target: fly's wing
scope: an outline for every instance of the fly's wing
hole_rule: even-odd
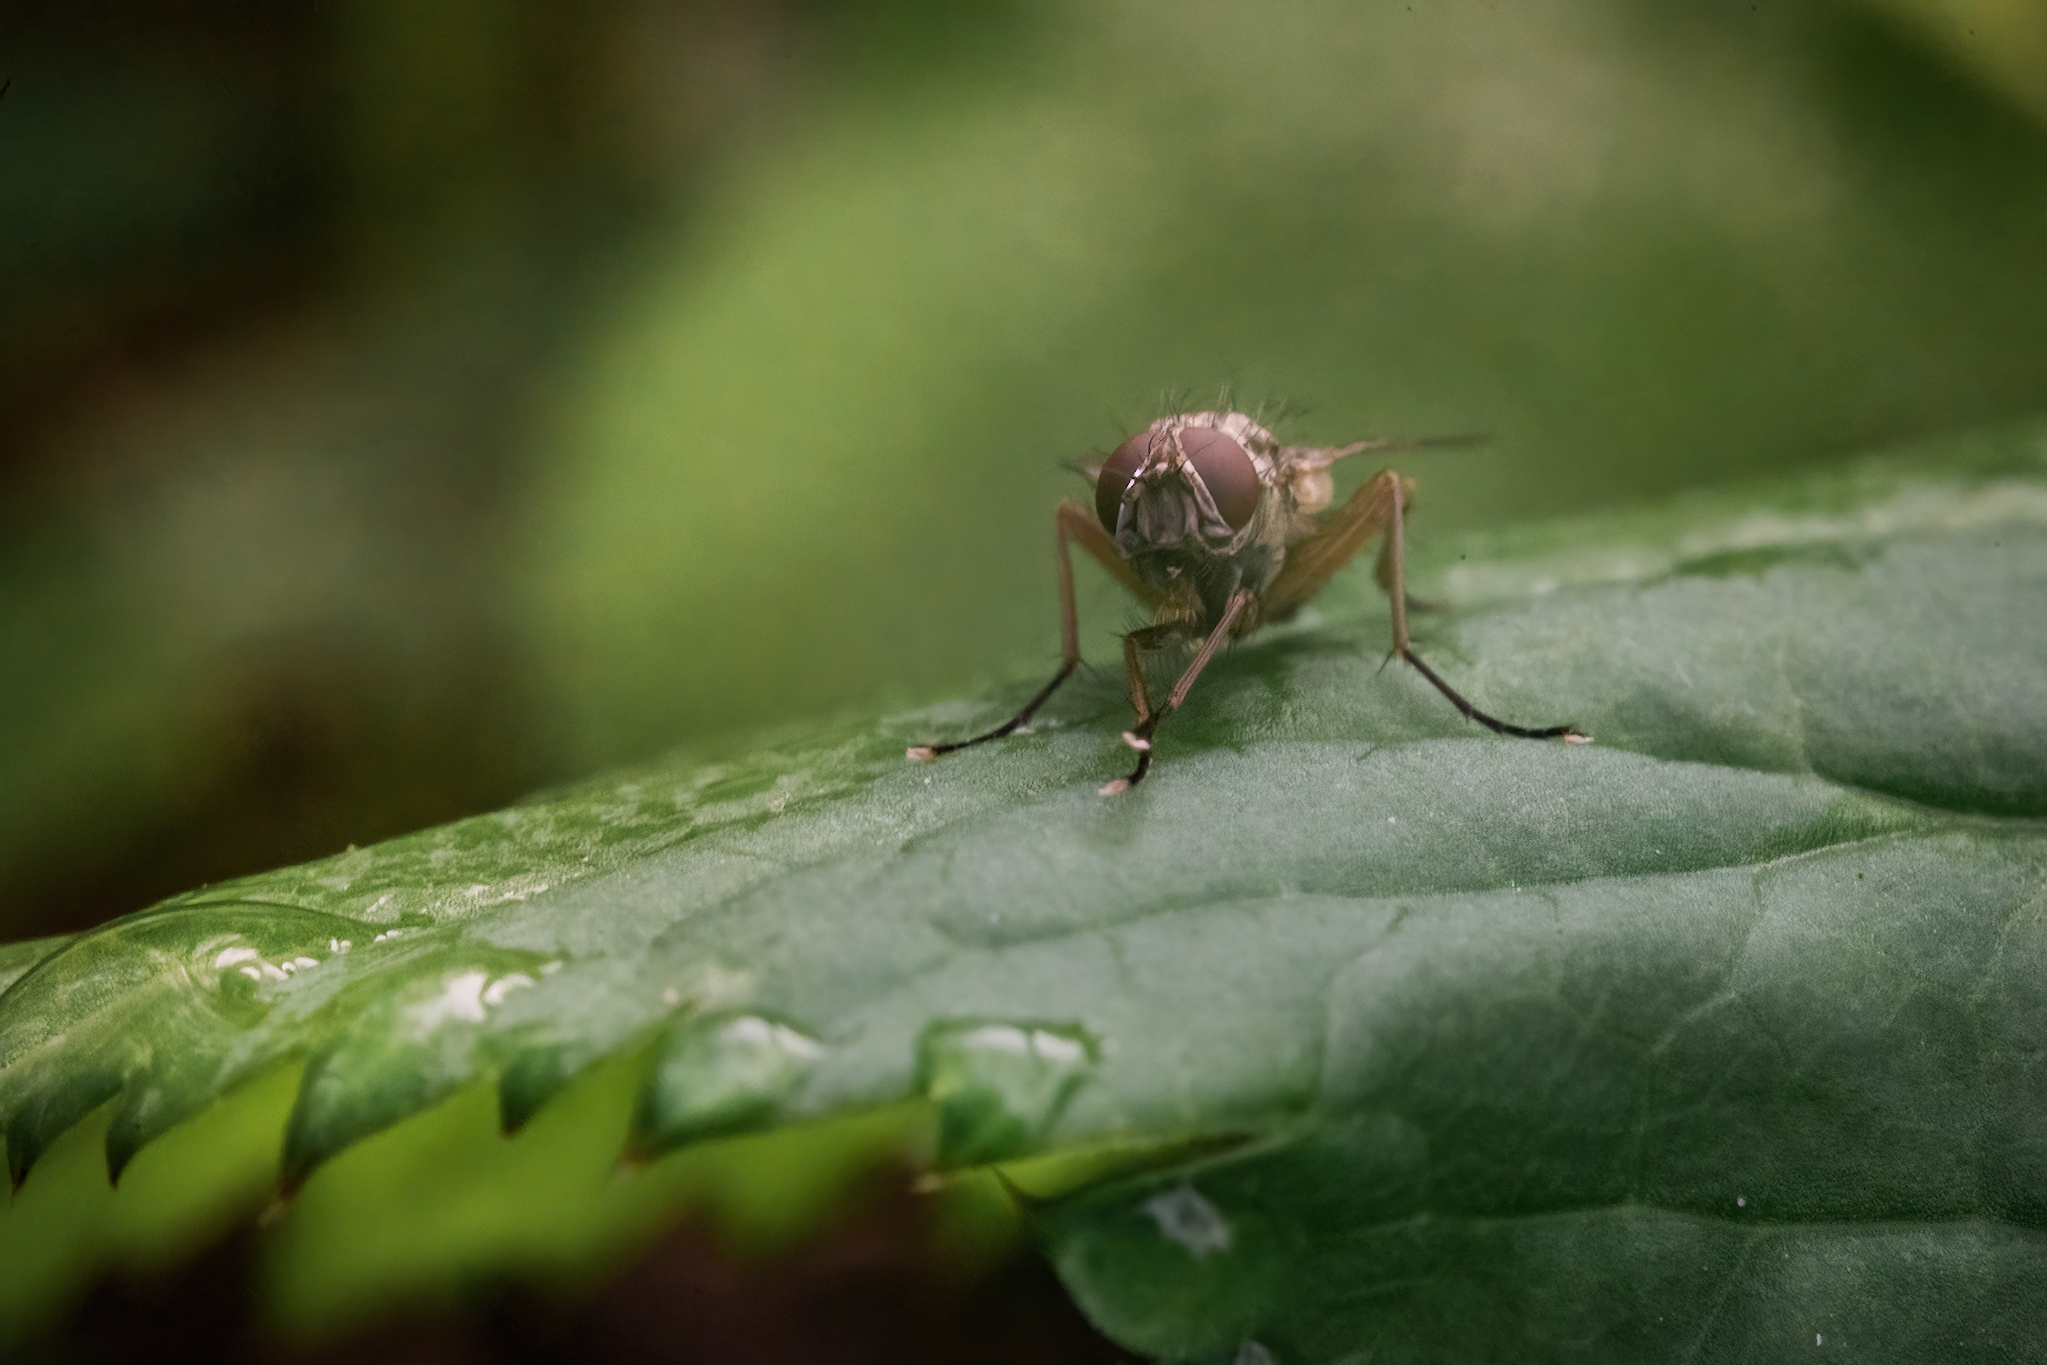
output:
[[[1279,483],[1291,485],[1297,509],[1310,515],[1330,506],[1334,496],[1334,481],[1328,470],[1338,460],[1354,454],[1370,451],[1395,451],[1429,448],[1454,448],[1481,444],[1489,438],[1482,435],[1456,435],[1439,437],[1378,437],[1333,447],[1287,446],[1278,451],[1276,476]]]
[[[1276,470],[1276,481],[1291,486],[1297,510],[1310,515],[1328,507],[1334,498],[1334,481],[1328,469],[1339,459],[1368,450],[1398,447],[1397,438],[1374,438],[1337,447],[1283,447],[1279,453]]]

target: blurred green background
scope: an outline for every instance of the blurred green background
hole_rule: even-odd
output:
[[[142,3],[114,7],[12,2],[0,20],[0,469],[0,938],[74,929],[200,882],[324,853],[507,801],[538,785],[752,725],[855,703],[1033,683],[1057,653],[1049,507],[1082,487],[1065,469],[1179,402],[1287,405],[1287,436],[1489,432],[1486,446],[1416,454],[1425,534],[1646,499],[2047,407],[2047,8],[2014,0],[1428,3],[653,3]],[[1089,571],[1083,603],[1096,660],[1130,611]]]

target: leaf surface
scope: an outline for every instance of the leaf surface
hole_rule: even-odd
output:
[[[1209,1144],[1207,1157],[1068,1195],[1044,1210],[1053,1257],[1087,1311],[1132,1348],[1171,1358],[1236,1358],[1248,1340],[1282,1360],[1563,1353],[1736,1358],[1838,1328],[1879,1353],[2024,1325],[2047,1210],[2047,1131],[2034,1118],[2047,1048],[2047,616],[2047,503],[2033,443],[2014,440],[2004,472],[1784,490],[1719,519],[1609,521],[1597,545],[1568,525],[1421,574],[1456,609],[1421,618],[1423,653],[1486,708],[1532,723],[1577,722],[1597,745],[1542,745],[1477,734],[1409,671],[1379,667],[1385,626],[1359,570],[1307,619],[1224,655],[1162,733],[1155,777],[1119,801],[1095,789],[1127,763],[1119,680],[1084,676],[1028,734],[926,767],[903,762],[905,745],[968,732],[1015,704],[1009,694],[795,734],[723,763],[681,759],[335,858],[198,890],[86,934],[0,953],[0,1119],[15,1180],[103,1106],[111,1172],[227,1093],[304,1064],[282,1144],[284,1183],[315,1193],[337,1155],[480,1080],[496,1084],[502,1122],[519,1129],[603,1057],[631,1058],[622,1144],[644,1159],[709,1138],[921,1097],[938,1112],[938,1165],[975,1165],[1098,1141]]]

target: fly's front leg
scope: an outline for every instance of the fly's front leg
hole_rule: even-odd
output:
[[[1113,781],[1100,789],[1103,795],[1112,795],[1124,790],[1142,778],[1150,763],[1150,735],[1158,720],[1150,705],[1141,657],[1143,653],[1159,650],[1186,636],[1185,628],[1177,625],[1160,625],[1130,632],[1122,638],[1129,691],[1136,716],[1136,725],[1122,733],[1122,740],[1139,753],[1139,765],[1132,777]]]
[[[1123,636],[1124,652],[1129,690],[1139,724],[1153,717],[1141,664],[1141,655],[1162,650],[1175,643],[1196,637],[1186,624],[1172,623],[1138,629]]]
[[[1080,652],[1070,545],[1076,541],[1134,593],[1151,603],[1155,601],[1112,541],[1086,509],[1064,503],[1056,509],[1057,546],[1056,565],[1061,614],[1062,662],[1058,672],[1014,717],[991,730],[962,741],[910,747],[905,755],[912,761],[930,762],[939,756],[1010,735],[1025,724],[1079,666]]]
[[[1126,638],[1126,661],[1130,669],[1133,696],[1139,706],[1140,718],[1136,728],[1123,734],[1123,740],[1138,752],[1137,767],[1126,777],[1113,780],[1099,789],[1102,795],[1118,795],[1141,782],[1149,770],[1152,757],[1152,737],[1160,720],[1183,703],[1196,679],[1228,638],[1233,625],[1252,600],[1253,594],[1248,590],[1241,590],[1232,597],[1224,614],[1180,676],[1163,705],[1155,711],[1149,709],[1144,697],[1144,684],[1137,660],[1137,647],[1132,642],[1136,634],[1151,635],[1153,631],[1137,632]]]
[[[1146,723],[1151,714],[1140,656],[1140,650],[1159,648],[1163,644],[1139,643],[1139,636],[1148,637],[1154,633],[1150,630],[1127,633],[1122,640],[1129,691],[1138,724]]]
[[[1159,625],[1130,632],[1123,637],[1123,646],[1129,692],[1136,715],[1136,728],[1123,734],[1124,741],[1142,753],[1148,746],[1148,741],[1139,735],[1149,735],[1147,727],[1155,724],[1141,661],[1142,654],[1160,650],[1177,641],[1189,637],[1185,627],[1178,625]]]

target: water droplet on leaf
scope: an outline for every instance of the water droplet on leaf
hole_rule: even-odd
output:
[[[977,1164],[1026,1153],[1039,1147],[1071,1097],[1096,1069],[1100,1050],[1095,1040],[1078,1026],[975,1021],[945,1021],[929,1027],[920,1042],[918,1064],[919,1089],[938,1106],[940,1117],[938,1165],[948,1167]]]
[[[632,1147],[636,1155],[651,1156],[690,1141],[760,1126],[773,1120],[826,1049],[816,1039],[786,1024],[753,1014],[704,1016],[680,1021],[664,1035],[637,1111]]]

